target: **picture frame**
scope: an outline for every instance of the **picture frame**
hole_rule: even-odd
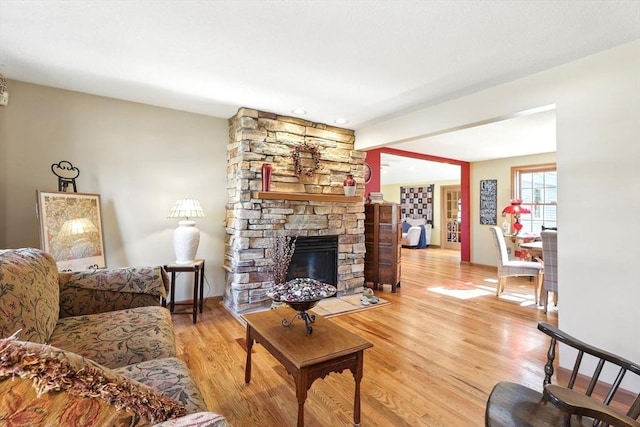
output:
[[[99,194],[55,192],[47,192],[37,190],[37,209],[40,226],[41,249],[52,255],[56,262],[59,271],[75,271],[102,268],[106,267],[101,213],[100,198]]]

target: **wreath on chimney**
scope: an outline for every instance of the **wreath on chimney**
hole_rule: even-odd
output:
[[[315,146],[311,145],[307,143],[303,143],[296,146],[292,151],[292,156],[294,164],[294,169],[295,173],[298,178],[303,174],[312,177],[315,172],[320,169],[320,154],[319,149]],[[302,167],[301,153],[311,153],[311,159],[313,163],[313,167]]]

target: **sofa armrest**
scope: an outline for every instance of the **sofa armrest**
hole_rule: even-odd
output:
[[[167,274],[162,267],[129,267],[116,269],[102,269],[59,274],[60,300],[60,318],[140,307],[154,305],[159,305],[166,299],[169,286],[169,280]]]

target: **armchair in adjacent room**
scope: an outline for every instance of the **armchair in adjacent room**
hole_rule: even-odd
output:
[[[405,247],[419,249],[423,249],[428,247],[430,243],[432,225],[428,223],[425,218],[412,218],[406,217],[402,224],[402,246]]]
[[[402,233],[402,239],[401,243],[403,247],[415,247],[419,245],[422,229],[420,226],[410,226],[407,231]]]

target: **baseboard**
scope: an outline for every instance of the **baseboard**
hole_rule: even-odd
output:
[[[496,271],[497,267],[494,265],[487,265],[470,262],[461,262],[461,264],[472,266],[478,268],[479,268]]]

